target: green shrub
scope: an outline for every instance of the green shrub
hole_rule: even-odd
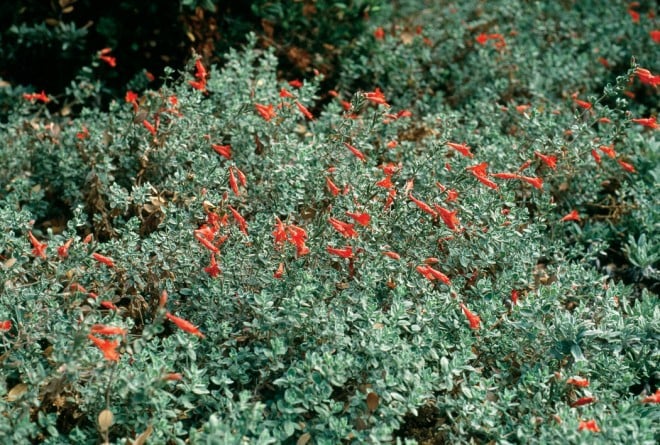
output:
[[[76,118],[50,114],[46,105],[18,97],[0,134],[0,366],[0,434],[13,442],[71,443],[126,442],[149,436],[148,443],[410,443],[432,439],[436,443],[655,443],[658,409],[643,399],[657,390],[660,326],[657,298],[657,219],[654,190],[657,180],[657,133],[630,120],[651,113],[645,101],[624,101],[622,94],[637,65],[608,74],[580,59],[564,56],[555,73],[539,71],[534,58],[523,56],[541,45],[527,14],[515,36],[474,44],[479,33],[497,33],[493,26],[513,26],[508,2],[492,2],[484,12],[467,3],[418,35],[378,39],[370,32],[359,41],[346,67],[338,97],[309,118],[321,96],[322,74],[306,80],[298,89],[279,79],[274,49],[260,50],[251,34],[247,48],[228,52],[223,68],[190,63],[180,74],[166,69],[162,88],[115,99],[107,111],[82,107]],[[633,287],[605,275],[597,266],[603,251],[617,243],[638,276]],[[87,105],[101,86],[83,75],[68,90],[66,100]],[[595,162],[590,151],[614,142],[618,155]],[[591,33],[602,21],[578,22],[578,8],[567,24]],[[513,62],[521,68],[519,82],[505,76]],[[559,11],[535,11],[557,26]],[[630,30],[626,15],[618,15],[622,31]],[[590,111],[581,108],[579,99],[593,101]],[[592,419],[599,431],[581,431]],[[461,24],[484,20],[470,30]],[[577,209],[579,221],[564,217]],[[531,14],[536,5],[518,5]]]

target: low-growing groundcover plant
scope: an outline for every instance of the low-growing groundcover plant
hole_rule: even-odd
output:
[[[427,24],[429,14],[392,16],[393,24],[377,24],[357,43],[336,91],[320,91],[321,75],[303,79],[278,79],[275,53],[249,46],[231,51],[223,68],[193,62],[177,75],[170,69],[160,90],[128,91],[105,111],[85,108],[74,118],[50,113],[47,92],[20,96],[0,134],[0,367],[0,435],[9,443],[608,443],[657,443],[660,318],[657,293],[657,104],[657,36],[653,20],[640,5],[611,14],[596,6],[586,26],[570,14],[590,16],[578,7],[491,3],[487,7],[469,3],[441,9],[453,26]],[[593,34],[619,58],[632,51],[616,72],[609,72],[587,44]],[[69,94],[84,104],[99,85],[85,81],[71,86]],[[561,58],[554,71],[542,68],[541,55]],[[319,112],[311,113],[321,96],[334,98]],[[625,266],[632,272],[623,282],[616,269]],[[636,40],[617,40],[611,28]]]

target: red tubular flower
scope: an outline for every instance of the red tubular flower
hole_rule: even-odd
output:
[[[447,196],[445,200],[447,202],[452,202],[457,200],[459,195],[457,191],[455,189],[451,189],[447,191]]]
[[[231,211],[232,215],[239,226],[239,229],[246,235],[248,235],[247,229],[247,225],[246,221],[232,206],[228,206],[229,210]]]
[[[301,256],[308,254],[310,251],[305,243],[307,239],[307,235],[306,231],[302,228],[292,224],[287,227],[287,240],[296,246],[296,255]]]
[[[109,301],[105,300],[107,301],[101,301],[99,305],[105,309],[117,311],[119,309],[110,301]]]
[[[366,156],[359,150],[353,146],[345,142],[344,141],[344,145],[350,150],[352,154],[362,161],[366,161]]]
[[[643,83],[654,87],[660,84],[660,75],[655,75],[647,69],[639,67],[635,68],[635,73],[639,80]]]
[[[37,101],[41,101],[42,103],[46,103],[50,102],[50,99],[46,94],[44,90],[43,90],[39,93],[25,93],[23,94],[23,98],[32,102]]]
[[[654,43],[660,43],[660,30],[653,30],[649,32],[649,34]]]
[[[657,122],[657,119],[654,115],[653,117],[647,118],[635,118],[630,120],[635,123],[636,123],[645,127],[653,129],[657,129],[660,128],[660,126]]]
[[[377,182],[376,183],[375,185],[380,187],[387,188],[391,188],[393,187],[393,183],[391,181],[391,176],[389,175],[388,174],[385,178]]]
[[[294,96],[291,92],[284,88],[281,88],[279,94],[280,98],[294,98]]]
[[[362,212],[362,213],[346,211],[346,215],[350,217],[354,220],[359,224],[363,226],[367,226],[369,224],[370,220],[370,215],[367,213]]]
[[[167,381],[179,381],[183,380],[183,375],[180,373],[168,373],[164,375],[163,374],[162,380]]]
[[[269,121],[273,118],[276,117],[276,113],[274,110],[274,106],[271,104],[267,106],[265,105],[259,104],[255,104],[255,108],[258,113],[264,120]]]
[[[484,45],[489,39],[488,35],[485,33],[480,33],[475,39],[479,44]]]
[[[347,223],[343,222],[331,217],[328,221],[330,222],[334,229],[347,238],[353,238],[358,236],[357,232],[354,229],[354,224]]]
[[[521,175],[520,175],[516,173],[505,172],[501,172],[499,173],[492,173],[491,176],[499,179],[508,180],[512,180],[521,179]]]
[[[302,87],[303,85],[303,84],[300,80],[296,79],[292,80],[287,83],[292,87],[298,89]]]
[[[287,239],[287,234],[286,227],[282,221],[276,216],[276,223],[275,228],[272,234],[276,245],[282,245]]]
[[[378,105],[384,105],[388,107],[389,107],[389,104],[388,104],[382,91],[378,88],[377,88],[372,92],[365,92],[364,95],[365,99],[369,100],[369,101]]]
[[[614,144],[612,144],[608,146],[603,145],[599,146],[599,150],[601,151],[609,157],[613,159],[616,157],[616,153],[614,148]]]
[[[165,316],[169,320],[182,330],[197,336],[201,338],[205,338],[205,336],[198,328],[188,321],[182,318],[175,316],[168,311]]]
[[[119,361],[119,354],[116,350],[120,343],[116,340],[107,340],[96,337],[90,333],[88,337],[102,352],[106,360],[113,361]]]
[[[303,104],[296,100],[295,103],[299,110],[306,118],[310,120],[314,120],[314,118],[312,114]]]
[[[212,147],[215,152],[229,160],[230,158],[231,160],[231,146],[229,145],[225,145],[211,144]]]
[[[142,121],[144,127],[154,136],[156,136],[157,132],[155,128],[149,121],[145,119],[145,120]]]
[[[277,270],[273,273],[274,278],[279,279],[281,279],[285,271],[284,264],[283,262],[280,262]]]
[[[530,184],[534,187],[538,189],[542,189],[543,187],[543,179],[540,177],[531,177],[523,176],[521,175],[519,179]]]
[[[195,63],[195,70],[196,68],[195,77],[198,79],[203,80],[207,78],[208,74],[200,59],[197,59]]]
[[[535,151],[534,154],[541,159],[542,162],[546,164],[549,168],[553,169],[557,169],[556,168],[557,157],[552,155],[546,155]]]
[[[437,216],[436,212],[432,209],[429,205],[422,201],[417,199],[410,192],[409,197],[421,210],[430,215],[435,219]]]
[[[519,296],[519,292],[515,289],[511,291],[511,301],[513,305],[517,305],[518,304]]]
[[[660,389],[657,389],[655,393],[645,397],[642,399],[641,403],[653,403],[655,404],[660,403]]]
[[[325,177],[327,187],[330,192],[333,196],[338,196],[340,192],[340,190],[329,177]]]
[[[483,162],[474,166],[466,167],[466,170],[470,171],[478,180],[488,187],[496,190],[498,188],[497,184],[487,178],[488,172],[487,174],[488,162]]]
[[[450,230],[454,231],[458,231],[458,225],[460,224],[457,217],[457,211],[451,211],[436,204],[434,204],[435,209],[438,213],[445,224]]]
[[[601,157],[596,150],[592,149],[591,152],[592,156],[594,159],[596,163],[600,164],[601,162]]]
[[[218,265],[216,260],[215,253],[212,253],[210,258],[210,262],[209,266],[205,267],[204,270],[207,273],[213,278],[216,278],[221,272],[221,270]]]
[[[102,324],[96,324],[91,327],[90,332],[91,334],[104,335],[109,336],[116,335],[127,336],[127,330],[123,328],[111,326],[107,326]]]
[[[590,102],[581,100],[577,98],[578,94],[577,92],[571,95],[571,96],[575,104],[584,109],[590,109],[592,108],[592,104]]]
[[[138,94],[130,90],[128,90],[125,95],[125,102],[130,103],[136,103],[138,98]]]
[[[578,431],[589,430],[587,431],[596,432],[600,432],[600,428],[597,425],[595,420],[589,420],[587,421],[581,421],[579,422]]]
[[[400,256],[398,253],[391,251],[384,251],[383,254],[384,255],[392,259],[396,260],[400,260]]]
[[[33,247],[32,254],[36,257],[40,257],[46,260],[46,255],[47,243],[42,243],[38,241],[31,231],[28,232],[28,237]]]
[[[471,148],[465,144],[461,144],[450,142],[445,143],[451,148],[457,151],[463,155],[464,156],[471,158],[474,156],[471,152]]]
[[[385,36],[385,32],[383,28],[381,27],[376,28],[376,29],[373,34],[375,39],[378,40],[383,40]]]
[[[93,253],[92,256],[96,261],[105,265],[108,267],[113,268],[115,267],[115,264],[112,258],[102,255],[98,253]]]
[[[235,196],[239,196],[239,193],[237,181],[233,171],[233,167],[229,167],[229,181],[230,187],[233,192]]]
[[[68,255],[68,250],[71,245],[73,241],[73,237],[72,239],[67,240],[63,245],[58,247],[57,251],[60,258],[66,258]]]
[[[568,384],[579,387],[589,387],[589,380],[582,377],[577,376],[575,377],[571,377],[565,382]]]
[[[621,160],[617,160],[618,164],[625,170],[630,173],[636,173],[636,171],[633,165],[627,162],[625,162]]]
[[[580,221],[580,217],[577,211],[578,210],[573,210],[560,219],[561,222],[574,221]]]
[[[636,11],[631,8],[627,11],[630,16],[633,23],[639,23],[640,19],[640,14]]]
[[[593,403],[597,400],[596,399],[595,397],[588,396],[586,397],[582,397],[578,399],[570,404],[571,407],[577,407],[582,406]]]
[[[6,332],[12,329],[12,321],[10,320],[3,320],[5,321],[0,321],[0,332]]]
[[[195,231],[195,238],[205,247],[213,253],[218,253],[219,251],[218,247],[217,247],[208,239],[207,239],[206,235],[201,233],[202,232]]]
[[[116,58],[108,55],[112,52],[112,48],[103,48],[99,53],[99,59],[105,62],[111,67],[116,67]]]
[[[352,258],[353,256],[353,250],[351,246],[347,246],[343,248],[336,248],[329,246],[326,247],[327,252],[331,254],[336,255],[342,258]]]
[[[465,304],[461,303],[460,302],[460,306],[465,316],[469,322],[470,326],[470,328],[475,330],[480,328],[480,317],[473,313],[467,308]]]

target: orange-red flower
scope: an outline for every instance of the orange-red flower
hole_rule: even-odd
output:
[[[127,330],[123,328],[111,326],[107,326],[102,324],[96,324],[91,327],[90,332],[91,334],[104,335],[109,336],[116,335],[127,336]]]
[[[108,55],[112,52],[112,48],[103,48],[99,53],[99,59],[105,62],[111,67],[116,67],[116,58]]]
[[[221,270],[218,265],[216,260],[215,253],[212,253],[210,258],[210,262],[209,266],[205,267],[204,271],[209,274],[210,277],[214,278],[218,276],[221,272]]]
[[[660,43],[660,30],[653,30],[649,32],[649,34],[652,40],[656,43]]]
[[[398,253],[391,251],[384,251],[383,254],[388,257],[395,260],[400,260],[400,256]]]
[[[29,239],[33,247],[32,254],[36,257],[40,257],[46,260],[46,255],[47,243],[42,243],[38,241],[31,231],[29,231],[28,234]]]
[[[97,260],[96,261],[105,265],[108,267],[113,268],[115,267],[115,264],[112,258],[105,256],[95,252],[95,253],[92,254],[93,259]]]
[[[299,89],[300,88],[304,85],[303,84],[299,79],[295,79],[288,82],[288,83],[291,87]]]
[[[294,96],[291,92],[284,88],[281,88],[279,94],[280,98],[294,98]]]
[[[446,144],[451,148],[457,151],[463,155],[464,156],[471,158],[474,156],[471,152],[471,148],[465,144],[460,144],[452,142],[447,142]]]
[[[146,119],[142,121],[143,125],[151,134],[155,136],[157,133],[157,132],[156,128]]]
[[[472,329],[479,329],[480,323],[480,317],[470,311],[465,304],[461,303],[459,303],[462,310],[470,325],[471,330]]]
[[[228,145],[210,144],[215,152],[229,160],[230,158],[231,160],[231,147],[232,146]]]
[[[616,157],[616,153],[614,148],[614,144],[612,144],[608,146],[603,145],[599,146],[599,150],[601,151],[609,157],[613,159]]]
[[[340,194],[341,190],[334,183],[329,177],[325,177],[326,185],[328,189],[333,196],[337,196]]]
[[[448,228],[453,231],[458,231],[459,222],[457,216],[457,210],[451,211],[447,209],[436,204],[433,205],[435,209],[440,216],[443,221]]]
[[[314,118],[312,114],[303,104],[296,100],[295,103],[300,112],[308,119],[310,120],[314,120]]]
[[[578,210],[572,210],[572,211],[564,216],[560,219],[561,222],[574,221],[580,221],[580,217],[577,211]]]
[[[37,101],[41,101],[42,103],[46,103],[50,102],[50,99],[46,94],[44,90],[43,90],[39,93],[25,93],[23,94],[23,98],[32,102]]]
[[[577,407],[582,406],[593,403],[596,401],[596,397],[586,396],[578,399],[570,404],[571,407]]]
[[[274,278],[279,279],[282,277],[285,271],[284,263],[282,262],[280,262],[278,267],[274,274],[273,273]]]
[[[345,142],[344,141],[344,145],[350,150],[352,154],[362,161],[366,161],[366,156],[359,150],[353,146]]]
[[[343,248],[336,248],[329,246],[326,247],[327,252],[331,254],[336,255],[342,258],[352,258],[353,256],[353,250],[351,246],[347,246]]]
[[[107,340],[96,337],[91,333],[87,336],[102,352],[106,360],[113,361],[119,361],[119,353],[116,351],[120,343],[116,340]]]
[[[546,155],[535,151],[534,154],[541,159],[542,162],[546,164],[549,168],[553,169],[557,169],[556,168],[557,157],[553,155]]]
[[[409,197],[421,210],[430,215],[435,219],[437,216],[436,212],[432,209],[429,205],[422,201],[417,199],[410,192]]]
[[[644,403],[656,403],[654,404],[660,403],[660,389],[657,389],[655,393],[650,395],[643,398],[641,402]]]
[[[635,74],[642,83],[647,85],[654,86],[660,85],[660,75],[655,75],[647,69],[639,67],[635,68]]]
[[[256,110],[258,113],[264,120],[269,121],[273,118],[276,117],[276,113],[274,110],[274,106],[271,104],[267,105],[258,104],[258,102],[255,106]]]
[[[350,217],[354,220],[359,224],[363,226],[367,226],[369,224],[370,220],[370,216],[368,213],[364,212],[355,212],[345,211],[346,215]]]
[[[627,162],[621,160],[617,160],[618,164],[625,170],[630,173],[635,173],[636,171],[633,165]]]
[[[369,100],[369,101],[378,105],[384,105],[388,107],[389,107],[389,104],[388,104],[382,91],[378,88],[377,88],[372,92],[365,92],[364,95],[365,99]]]
[[[473,166],[466,167],[466,170],[470,171],[481,183],[491,188],[497,190],[499,186],[494,182],[487,178],[488,174],[487,172],[488,164],[487,162],[483,162]]]
[[[589,383],[588,379],[581,377],[578,376],[574,377],[570,377],[565,383],[579,387],[588,387]]]
[[[376,40],[383,40],[385,36],[385,32],[383,28],[381,27],[377,27],[373,34]]]
[[[631,121],[640,125],[647,127],[647,128],[656,129],[660,128],[660,126],[657,122],[657,119],[654,115],[653,117],[647,118],[637,118],[631,119]]]
[[[358,237],[358,233],[354,229],[354,224],[348,223],[343,222],[332,217],[330,217],[328,221],[329,221],[333,228],[345,237],[350,238]]]
[[[228,206],[229,209],[232,214],[232,215],[239,226],[239,230],[240,230],[246,235],[248,234],[247,229],[247,225],[246,221],[240,214],[240,213],[231,206]]]
[[[182,330],[197,336],[201,338],[205,338],[205,336],[198,328],[188,321],[182,318],[178,317],[174,315],[169,312],[167,312],[165,316],[169,320]]]
[[[579,422],[578,431],[589,430],[587,431],[596,432],[600,432],[600,428],[597,425],[595,420],[589,420],[587,421],[581,421]]]
[[[5,332],[9,331],[12,327],[12,321],[10,320],[3,320],[5,321],[0,321],[0,332]]]

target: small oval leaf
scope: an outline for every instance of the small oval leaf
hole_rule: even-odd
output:
[[[296,445],[306,445],[311,439],[311,435],[308,431],[307,433],[302,434],[299,438],[296,443]]]
[[[27,385],[23,383],[20,383],[16,385],[7,393],[7,401],[12,402],[13,402],[19,399],[22,395],[26,393],[28,389]]]

